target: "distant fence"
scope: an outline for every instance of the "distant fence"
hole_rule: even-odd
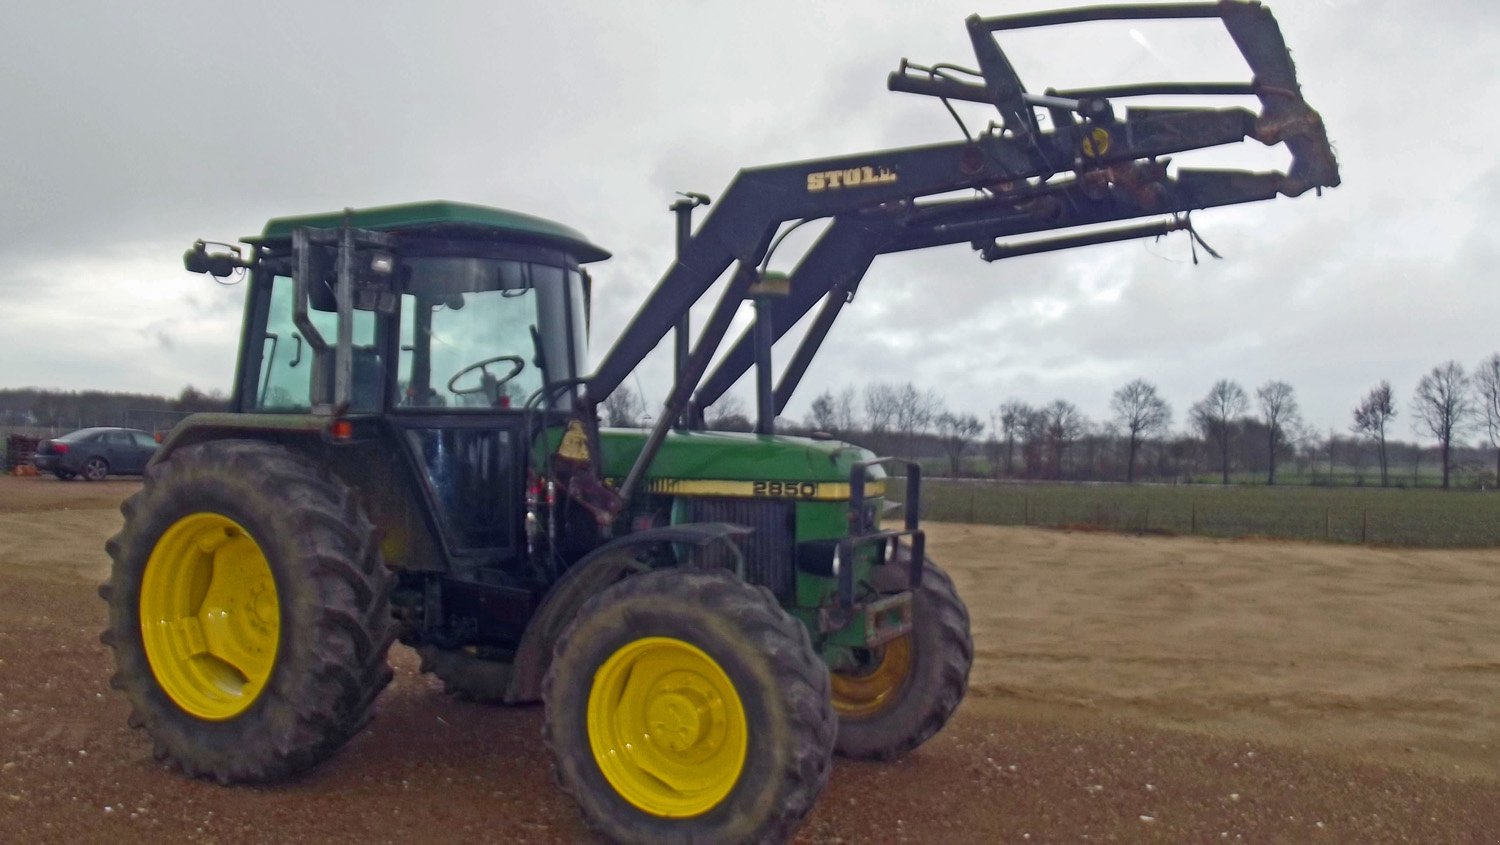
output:
[[[1255,536],[1340,542],[1433,547],[1500,547],[1500,494],[1462,491],[1244,486],[1008,483],[924,478],[921,518],[929,520],[1001,525],[1080,528],[1116,531],[1232,537]],[[898,501],[903,491],[902,484],[892,484],[892,494]]]

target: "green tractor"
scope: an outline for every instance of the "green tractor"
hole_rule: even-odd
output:
[[[125,528],[108,543],[113,575],[102,588],[119,688],[161,760],[220,783],[278,780],[325,760],[362,728],[391,675],[386,653],[396,639],[414,648],[450,692],[484,702],[545,702],[545,737],[560,781],[593,827],[617,841],[779,841],[792,835],[826,783],[834,754],[889,761],[913,750],[940,731],[964,698],[973,652],[967,612],[950,579],[923,552],[920,467],[825,437],[778,436],[774,422],[869,265],[881,253],[971,242],[989,259],[1185,229],[1180,213],[1337,185],[1337,170],[1317,115],[1302,102],[1274,22],[1258,4],[1208,6],[1262,49],[1247,50],[1266,112],[1213,109],[1130,110],[1119,118],[1100,92],[1026,95],[991,36],[1001,28],[1068,21],[971,18],[984,85],[904,64],[891,88],[995,103],[1006,123],[965,141],[743,170],[694,232],[690,218],[702,195],[678,202],[678,260],[591,373],[588,343],[592,282],[584,266],[610,257],[575,229],[494,207],[435,202],[274,219],[239,247],[196,242],[184,258],[189,271],[249,279],[230,413],[193,415],[174,428],[124,509]],[[596,408],[675,329],[676,380],[651,430],[600,428]],[[1249,138],[1289,145],[1294,163],[1287,173],[1168,172],[1161,155]],[[752,368],[757,398],[755,433],[708,432],[703,411]],[[788,276],[767,270],[784,224],[826,217],[830,225]],[[778,380],[771,368],[771,345],[814,308],[818,313]],[[687,309],[722,277],[722,297],[694,337]],[[740,306],[750,302],[757,319],[709,369]],[[994,239],[1078,226],[1083,233],[1008,246]],[[1102,231],[1094,225],[1156,214],[1169,221]],[[904,523],[886,523],[896,489],[903,484]],[[1052,113],[1052,129],[1036,125],[1038,108]]]

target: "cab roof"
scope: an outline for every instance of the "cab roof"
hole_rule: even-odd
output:
[[[499,208],[446,201],[420,202],[349,210],[347,219],[353,227],[378,231],[513,241],[554,247],[570,253],[581,263],[605,260],[612,254],[589,241],[583,234],[572,228],[547,219]],[[320,229],[335,228],[345,225],[346,211],[274,218],[268,221],[261,235],[244,238],[247,243],[270,245],[289,241],[293,230],[302,227]]]

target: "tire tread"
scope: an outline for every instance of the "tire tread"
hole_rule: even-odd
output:
[[[120,506],[126,524],[105,546],[113,561],[111,580],[100,587],[100,595],[110,606],[110,626],[105,633],[120,668],[110,683],[125,690],[132,706],[127,722],[153,736],[153,755],[189,775],[225,783],[273,781],[306,769],[335,752],[367,722],[374,700],[394,675],[385,658],[397,630],[388,604],[395,577],[383,564],[376,531],[362,510],[353,491],[326,467],[282,446],[252,440],[224,440],[189,446],[147,468],[143,487]],[[155,683],[140,648],[138,632],[129,631],[127,621],[136,617],[120,604],[136,597],[130,581],[140,577],[153,538],[142,536],[152,513],[171,506],[173,489],[181,482],[234,478],[250,478],[274,506],[287,510],[298,523],[298,563],[305,566],[306,587],[323,603],[307,664],[274,673],[262,695],[277,697],[266,705],[281,714],[254,728],[256,740],[237,750],[207,749],[182,740],[194,732],[170,723],[192,719],[174,708],[158,706],[148,693]]]

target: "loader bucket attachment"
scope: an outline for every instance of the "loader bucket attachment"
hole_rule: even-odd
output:
[[[1269,9],[1257,2],[1223,0],[1219,2],[1169,5],[1108,5],[995,17],[971,16],[966,23],[979,65],[978,72],[943,64],[930,69],[904,61],[888,80],[890,90],[993,105],[1000,112],[1006,132],[1023,137],[1038,133],[1037,109],[1046,109],[1059,127],[1080,124],[1106,126],[1116,120],[1111,100],[1163,95],[1254,95],[1262,105],[1249,135],[1267,146],[1285,142],[1293,158],[1276,191],[1291,198],[1309,190],[1339,185],[1338,165],[1319,114],[1303,99],[1294,66],[1279,27]],[[1069,90],[1049,90],[1041,96],[1028,91],[1002,50],[995,34],[1007,31],[1097,21],[1171,20],[1216,18],[1222,22],[1252,72],[1250,81],[1158,82]],[[1106,150],[1091,150],[1102,163],[1112,158]],[[967,74],[973,81],[957,78]]]

